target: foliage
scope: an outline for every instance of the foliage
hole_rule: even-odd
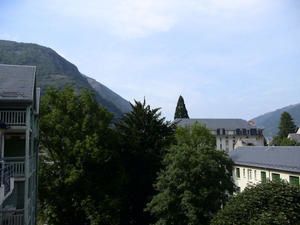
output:
[[[296,131],[296,127],[291,116],[288,112],[283,112],[281,115],[279,126],[279,130],[278,135],[274,137],[271,144],[277,146],[294,146],[299,145],[297,142],[288,138],[288,134],[297,132]]]
[[[277,146],[299,146],[300,144],[300,143],[297,143],[297,142],[286,137],[282,137],[276,136],[277,137],[273,137],[275,138],[273,139],[271,144]]]
[[[281,114],[286,111],[287,112],[292,116],[296,125],[300,125],[300,103],[279,109],[278,109],[272,112],[266,113],[257,117],[253,119],[258,127],[263,127],[264,129],[264,136],[269,138],[272,137],[276,136],[278,132],[278,125],[280,121]]]
[[[187,109],[186,108],[183,97],[180,95],[178,100],[175,112],[174,119],[181,118],[189,118]]]
[[[161,161],[163,157],[166,146],[167,147],[174,141],[174,125],[165,121],[158,109],[151,109],[144,99],[143,103],[135,101],[135,105],[132,105],[132,111],[124,116],[124,117],[116,127],[119,133],[121,154],[123,166],[125,171],[127,180],[123,188],[123,206],[121,212],[121,224],[132,224],[141,225],[148,224],[151,219],[148,213],[143,212],[147,202],[154,192],[152,184],[154,183],[157,173],[161,167]]]
[[[289,113],[287,112],[283,112],[281,115],[279,127],[279,131],[278,136],[282,138],[285,137],[287,137],[289,133],[295,133],[296,131],[296,127],[294,123],[293,119]]]
[[[214,225],[233,225],[237,224],[250,225],[292,225],[299,224],[300,216],[300,188],[281,181],[279,182],[273,182],[261,183],[254,187],[248,187],[241,193],[231,199],[223,209],[219,211],[217,215],[213,220],[211,224]]]
[[[120,170],[118,156],[114,150],[116,147],[114,142],[115,138],[115,132],[109,127],[112,117],[112,115],[98,105],[94,97],[90,92],[84,91],[79,95],[75,94],[74,90],[70,88],[66,88],[62,92],[55,89],[49,89],[41,101],[41,113],[40,126],[41,138],[40,142],[43,153],[40,162],[39,187],[39,196],[41,212],[46,223],[50,225],[78,225],[89,224],[94,225],[102,224],[106,225],[113,224],[118,224],[119,214],[118,210],[119,206],[118,194],[122,176]]]
[[[155,225],[167,225],[184,224],[195,225],[208,224],[214,213],[217,212],[227,199],[229,194],[233,192],[234,186],[231,179],[232,163],[224,151],[215,150],[215,137],[204,127],[198,124],[196,124],[190,128],[178,128],[176,135],[177,144],[173,145],[168,151],[164,158],[164,168],[159,175],[155,187],[158,192],[147,206],[147,210],[157,218]]]

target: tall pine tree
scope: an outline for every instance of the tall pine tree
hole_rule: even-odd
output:
[[[281,115],[279,127],[279,131],[278,136],[282,138],[285,137],[287,137],[289,133],[295,133],[296,131],[296,125],[294,123],[292,116],[287,112],[283,112]]]
[[[155,193],[153,185],[157,175],[161,168],[161,164],[165,153],[165,149],[169,147],[175,140],[174,134],[175,130],[175,126],[169,122],[165,120],[158,108],[153,109],[144,102],[136,102],[132,107],[132,111],[124,115],[123,119],[116,125],[120,140],[121,160],[123,165],[126,178],[125,183],[122,187],[123,205],[120,212],[121,214],[121,221],[120,225],[147,225],[152,223],[152,218],[149,213],[144,211],[146,204]]]
[[[187,109],[186,109],[183,97],[180,95],[178,100],[175,112],[174,119],[181,118],[189,118]]]

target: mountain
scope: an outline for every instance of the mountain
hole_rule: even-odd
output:
[[[272,137],[278,134],[278,128],[281,114],[286,111],[286,112],[290,113],[294,120],[294,122],[299,128],[300,124],[300,103],[298,104],[292,105],[279,109],[275,110],[275,111],[264,114],[253,119],[258,127],[263,127],[264,129],[264,135],[267,137]]]
[[[35,44],[27,43],[21,43],[10,41],[0,40],[0,64],[31,65],[37,66],[37,86],[41,87],[42,95],[48,87],[52,86],[60,89],[67,85],[71,85],[78,91],[84,88],[93,91],[95,94],[97,101],[111,112],[118,118],[131,109],[130,103],[111,90],[95,80],[80,73],[77,67],[62,57],[53,50],[49,48]]]
[[[130,111],[131,110],[131,106],[129,102],[125,100],[120,96],[105,86],[99,82],[91,78],[86,76],[86,78],[91,87],[105,99],[111,102],[112,102],[119,108],[121,112],[126,113]]]

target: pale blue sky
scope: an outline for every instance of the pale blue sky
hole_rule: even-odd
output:
[[[145,97],[148,103],[154,107],[161,107],[164,115],[169,119],[173,118],[177,100],[180,93],[184,98],[191,118],[225,117],[250,119],[258,115],[281,107],[300,102],[299,86],[300,82],[300,0],[128,0],[21,0],[0,0],[0,39],[6,39],[41,44],[52,48],[77,66],[81,72],[96,79],[130,101],[134,99],[141,100]]]

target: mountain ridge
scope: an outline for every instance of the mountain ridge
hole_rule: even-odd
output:
[[[120,118],[126,112],[130,111],[130,106],[129,102],[99,82],[87,76],[82,74],[75,65],[60,55],[54,50],[48,47],[47,47],[33,43],[27,43],[4,40],[0,40],[0,63],[4,64],[27,65],[33,65],[37,67],[37,84],[42,90],[42,94],[50,86],[60,89],[68,85],[70,85],[74,87],[76,91],[80,91],[82,89],[87,89],[95,93],[95,97],[100,104],[114,114],[116,118]],[[89,79],[93,80],[93,86],[90,84]],[[97,89],[98,86],[103,87]]]
[[[276,136],[278,132],[278,128],[281,114],[286,111],[286,112],[290,113],[294,120],[294,122],[299,128],[300,124],[300,103],[296,103],[291,105],[280,108],[270,112],[265,113],[252,119],[256,124],[258,126],[264,128],[264,134],[265,136],[270,138]]]

